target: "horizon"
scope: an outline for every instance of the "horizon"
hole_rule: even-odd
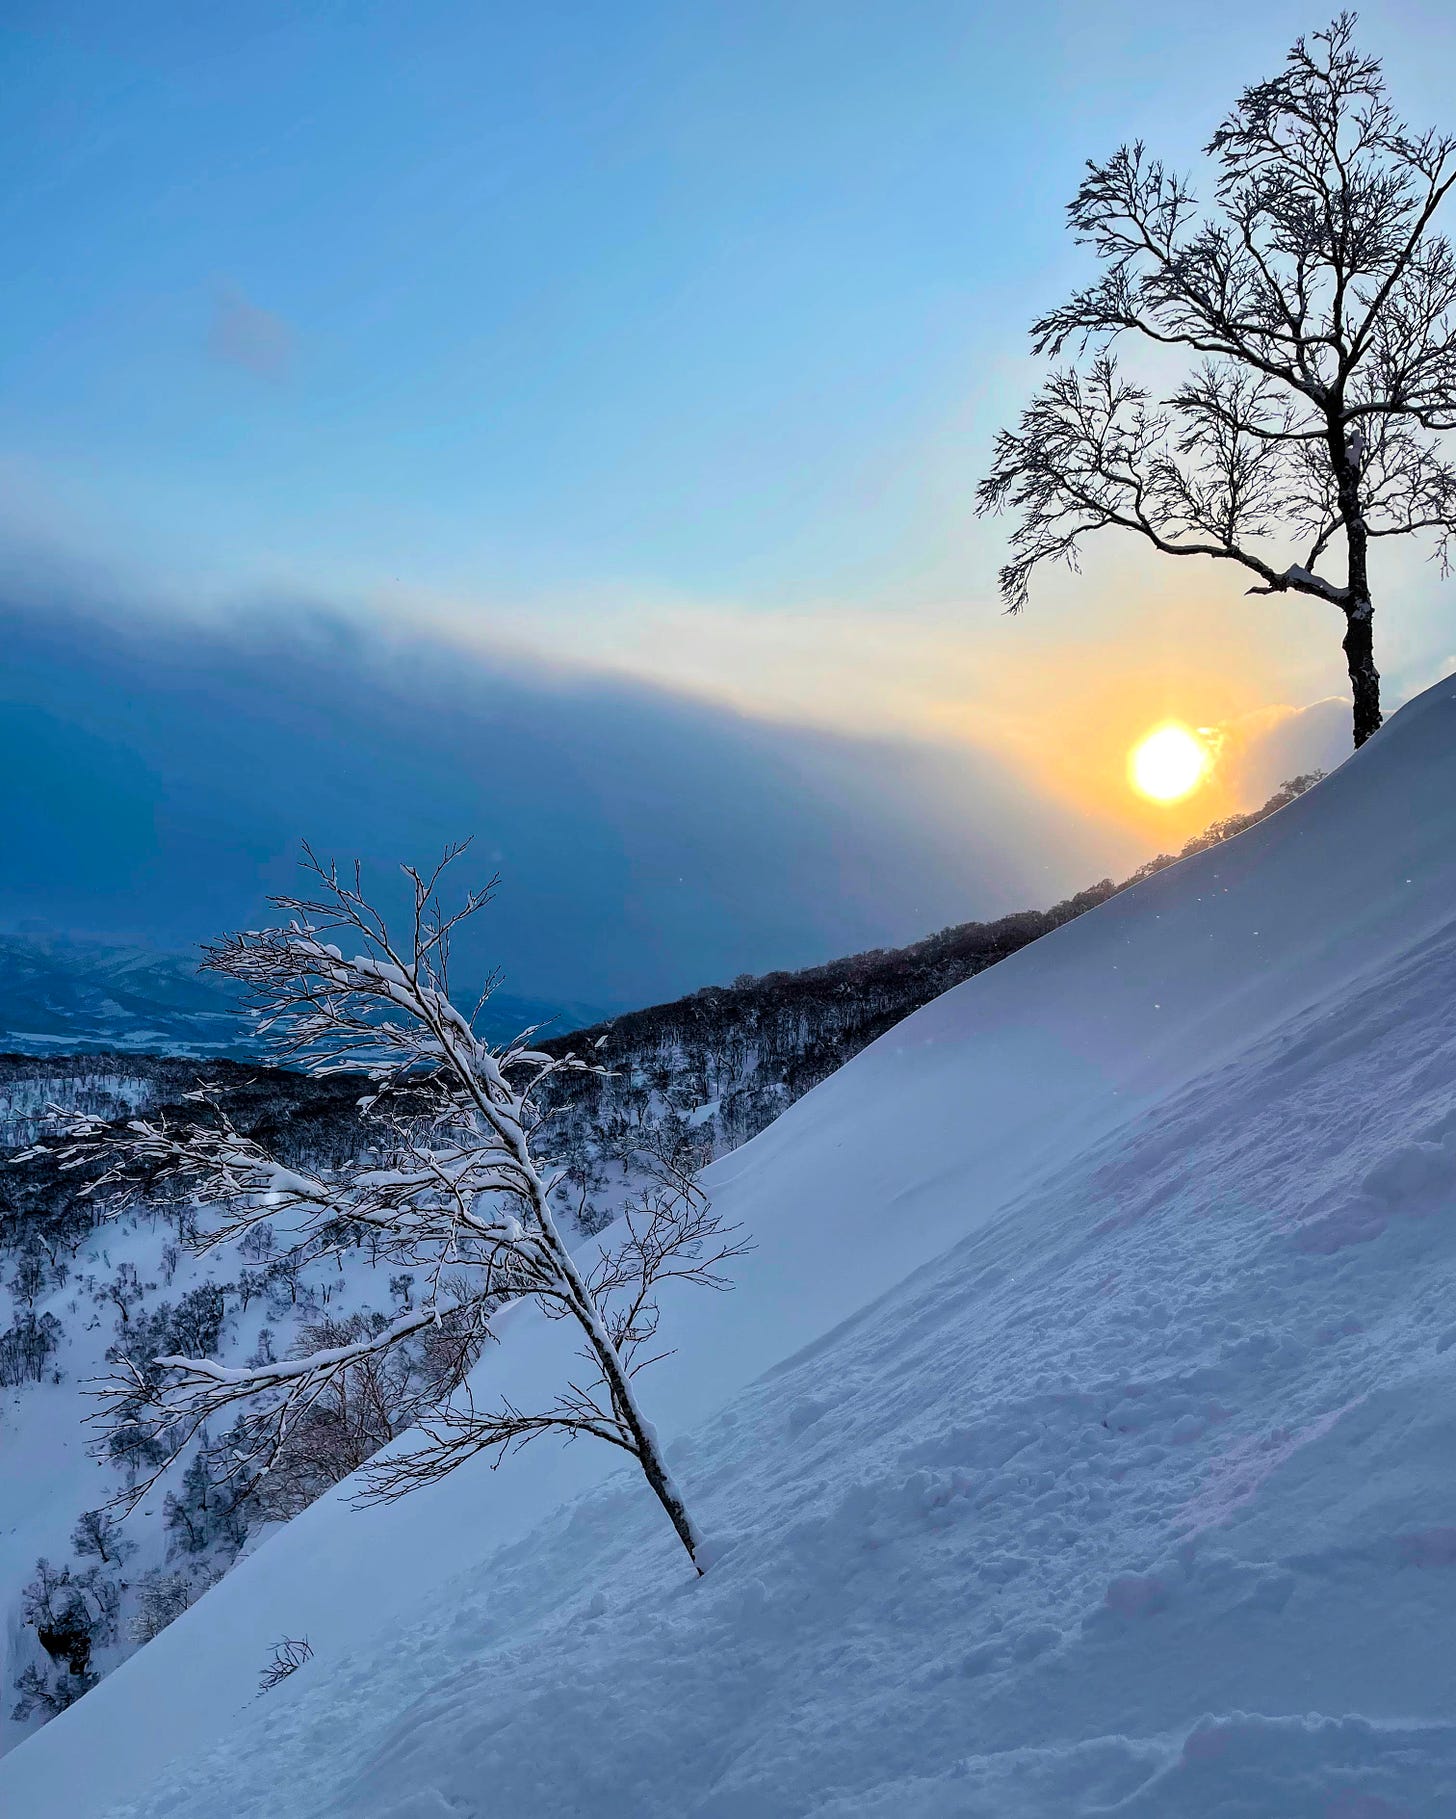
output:
[[[487,8],[346,17],[323,4],[200,17],[186,8],[19,6],[0,29],[12,105],[0,134],[11,176],[0,218],[23,253],[0,370],[0,583],[17,828],[0,887],[0,923],[26,912],[93,936],[191,942],[248,918],[291,871],[299,839],[384,867],[468,834],[506,863],[499,958],[523,993],[626,1005],[738,972],[799,965],[1065,894],[1260,803],[1283,777],[1335,761],[1344,678],[1324,610],[1296,597],[1251,601],[1236,582],[1107,540],[1008,619],[994,589],[1007,526],[973,517],[973,485],[1036,375],[1026,325],[1089,267],[1063,222],[1083,162],[1134,136],[1198,171],[1200,148],[1242,84],[1271,70],[1310,15],[1286,4],[1170,21],[1147,3],[1110,8],[1093,31],[1074,7],[1036,4],[1008,19],[949,4],[736,8],[731,17],[646,4],[528,19]],[[1455,667],[1444,584],[1415,551],[1382,554],[1381,663],[1393,703]],[[1456,49],[1424,32],[1420,6],[1367,8],[1359,26],[1412,122],[1439,121]],[[1128,787],[1130,748],[1169,720],[1197,731],[1215,757],[1189,793],[1160,804]],[[504,762],[513,803],[455,773],[460,750],[487,764],[493,724],[564,748]],[[457,751],[429,724],[447,672]],[[348,800],[363,776],[381,812],[364,826]]]

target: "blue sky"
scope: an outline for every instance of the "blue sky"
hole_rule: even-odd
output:
[[[1133,131],[1190,154],[1240,81],[1273,65],[1310,10],[1303,6],[684,5],[64,5],[6,7],[3,231],[12,254],[1,382],[5,450],[76,507],[219,585],[292,568],[328,587],[440,586],[488,601],[636,586],[772,608],[791,598],[910,602],[985,589],[995,541],[968,526],[955,482],[974,475],[993,423],[1021,393],[1024,324],[1078,269],[1060,214],[1083,160]],[[1401,6],[1365,16],[1412,113],[1438,112],[1454,58],[1435,11]]]
[[[210,638],[287,598],[378,635],[451,640],[487,666],[550,660],[790,728],[976,747],[1041,791],[1053,821],[1075,798],[1093,695],[1114,747],[1164,712],[1218,725],[1325,697],[1342,685],[1336,634],[1302,607],[1244,601],[1210,577],[1171,579],[1127,549],[1099,552],[1083,582],[1053,582],[1023,622],[1000,617],[992,588],[1002,537],[968,510],[992,433],[1033,383],[1024,326],[1081,271],[1061,218],[1083,160],[1137,134],[1188,161],[1243,82],[1272,71],[1293,36],[1323,20],[1306,5],[793,4],[665,5],[68,4],[11,0],[0,20],[0,224],[9,263],[0,364],[0,583],[34,603],[54,588],[122,629],[146,606]],[[1449,123],[1456,53],[1442,9],[1404,4],[1364,9],[1363,39],[1385,56],[1398,100],[1414,120]],[[1449,600],[1420,565],[1407,565],[1383,632],[1386,670],[1397,692],[1428,681],[1450,654]],[[1076,799],[1114,854],[1165,831],[1107,787],[1104,800]]]

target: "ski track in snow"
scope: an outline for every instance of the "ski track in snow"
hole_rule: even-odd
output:
[[[336,1661],[319,1635],[315,1662],[242,1716],[226,1742],[169,1770],[146,1796],[113,1810],[126,1818],[485,1819],[487,1815],[593,1815],[595,1819],[1078,1819],[1433,1819],[1456,1812],[1456,1522],[1451,1465],[1456,1445],[1456,925],[1448,925],[1375,980],[1322,1003],[1172,1096],[747,1392],[672,1451],[718,1550],[708,1577],[692,1582],[654,1504],[621,1472],[462,1575],[381,1653]]]

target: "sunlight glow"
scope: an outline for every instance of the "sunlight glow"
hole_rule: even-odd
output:
[[[1168,803],[1180,800],[1193,792],[1205,779],[1214,758],[1208,744],[1191,729],[1179,722],[1169,722],[1150,731],[1130,752],[1128,764],[1129,779],[1134,789],[1151,800]]]

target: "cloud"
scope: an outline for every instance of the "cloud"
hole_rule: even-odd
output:
[[[1338,762],[1348,751],[1348,704],[1269,707],[1270,681],[1224,656],[1231,622],[1189,610],[1132,646],[1083,613],[1075,625],[991,618],[994,643],[971,636],[970,613],[699,612],[659,606],[574,615],[568,602],[536,616],[399,595],[347,611],[274,593],[225,610],[196,605],[210,590],[135,585],[128,604],[99,562],[46,561],[0,525],[0,765],[13,780],[10,838],[0,852],[0,927],[33,916],[70,932],[184,945],[263,914],[266,893],[293,887],[299,840],[386,869],[474,832],[480,869],[505,875],[481,957],[504,963],[514,992],[623,1007],[730,978],[908,940],[950,923],[1049,902],[1104,875],[1119,876],[1225,815],[1260,804],[1289,775]],[[1208,785],[1171,807],[1146,802],[1127,788],[1126,751],[1148,727],[1172,716],[1220,730],[1220,760]],[[541,648],[572,651],[574,666],[543,658]]]
[[[69,932],[182,945],[257,917],[267,893],[294,887],[300,839],[341,857],[361,856],[378,879],[466,834],[476,835],[475,872],[501,871],[505,885],[465,963],[503,963],[513,991],[617,1007],[668,997],[700,985],[911,939],[949,923],[1050,900],[1142,855],[1137,847],[1110,853],[1103,834],[983,753],[964,746],[848,735],[763,721],[658,687],[383,629],[286,602],[207,625],[62,601],[54,589],[42,607],[0,602],[7,663],[0,685],[0,766],[14,781],[0,866],[0,924],[36,917]]]
[[[292,363],[296,336],[284,318],[253,303],[238,287],[228,286],[217,292],[208,339],[209,355],[220,364],[237,367],[270,381],[285,377]]]
[[[1331,696],[1302,707],[1276,706],[1251,714],[1220,729],[1224,742],[1221,758],[1232,792],[1242,801],[1253,805],[1267,799],[1283,782],[1312,771],[1331,771],[1352,751],[1351,710],[1349,699]]]
[[[510,605],[408,591],[380,602],[385,614],[433,623],[466,641],[481,623],[524,644],[554,637],[586,660],[724,703],[736,710],[842,733],[958,744],[1020,778],[1034,795],[1059,802],[1097,831],[1111,866],[1119,849],[1141,856],[1178,844],[1216,819],[1256,806],[1268,796],[1252,767],[1216,763],[1206,786],[1177,804],[1149,803],[1127,784],[1127,753],[1153,727],[1171,718],[1215,730],[1242,725],[1247,717],[1291,712],[1268,703],[1314,699],[1343,671],[1338,643],[1288,614],[1271,620],[1264,603],[1233,595],[1213,573],[1177,574],[1175,589],[1153,597],[1129,551],[1109,551],[1085,577],[1053,576],[1035,611],[1012,619],[986,601],[786,602],[769,606],[657,597],[648,590],[596,590],[580,600]]]

